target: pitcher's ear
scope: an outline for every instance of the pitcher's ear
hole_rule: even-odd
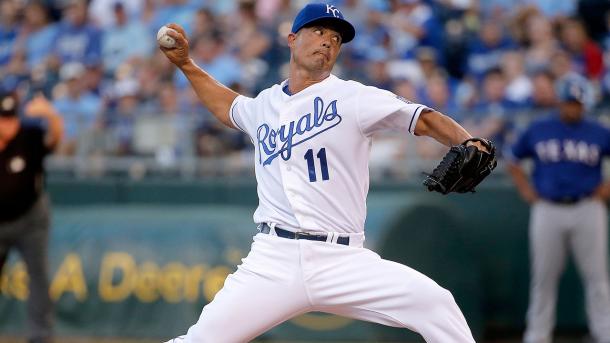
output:
[[[296,42],[297,34],[295,33],[289,33],[287,37],[288,46],[291,47],[293,47],[295,40]]]

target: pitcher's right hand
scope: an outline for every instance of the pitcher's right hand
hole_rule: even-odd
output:
[[[179,24],[172,23],[172,24],[165,25],[175,31],[174,33],[169,29],[167,34],[174,38],[176,42],[175,46],[173,48],[169,48],[159,47],[160,49],[173,64],[180,68],[187,63],[190,62],[189,49],[189,45],[186,34],[183,28]]]

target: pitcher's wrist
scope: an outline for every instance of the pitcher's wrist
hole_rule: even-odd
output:
[[[190,67],[195,65],[194,61],[189,56],[182,64],[178,66],[178,68],[184,71]]]

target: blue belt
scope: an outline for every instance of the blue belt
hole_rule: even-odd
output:
[[[277,236],[283,238],[299,240],[300,239],[318,241],[322,241],[327,242],[328,234],[315,234],[304,232],[294,232],[275,227],[275,232]],[[271,230],[271,227],[265,223],[262,223],[259,228],[260,232],[264,234],[269,234]],[[350,237],[339,236],[336,243],[349,246]]]

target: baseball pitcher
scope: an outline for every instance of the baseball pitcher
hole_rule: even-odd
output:
[[[230,275],[211,303],[204,307],[198,322],[189,329],[187,334],[170,342],[194,342],[247,342],[284,321],[311,311],[319,311],[416,331],[428,342],[457,343],[474,342],[471,332],[451,293],[424,275],[406,266],[383,259],[373,251],[363,248],[367,193],[369,184],[368,162],[373,133],[385,129],[393,129],[412,134],[429,136],[453,148],[425,182],[428,189],[444,193],[471,191],[495,166],[494,149],[491,143],[482,139],[474,139],[452,119],[423,105],[412,103],[387,91],[338,78],[331,73],[342,46],[354,39],[355,29],[343,16],[337,7],[324,4],[308,4],[297,14],[287,41],[291,52],[289,78],[251,98],[236,93],[216,81],[189,58],[189,45],[183,29],[176,24],[168,24],[173,46],[160,49],[187,77],[202,103],[223,123],[248,135],[255,147],[254,159],[259,205],[253,217],[258,229],[251,250],[236,272]]]

